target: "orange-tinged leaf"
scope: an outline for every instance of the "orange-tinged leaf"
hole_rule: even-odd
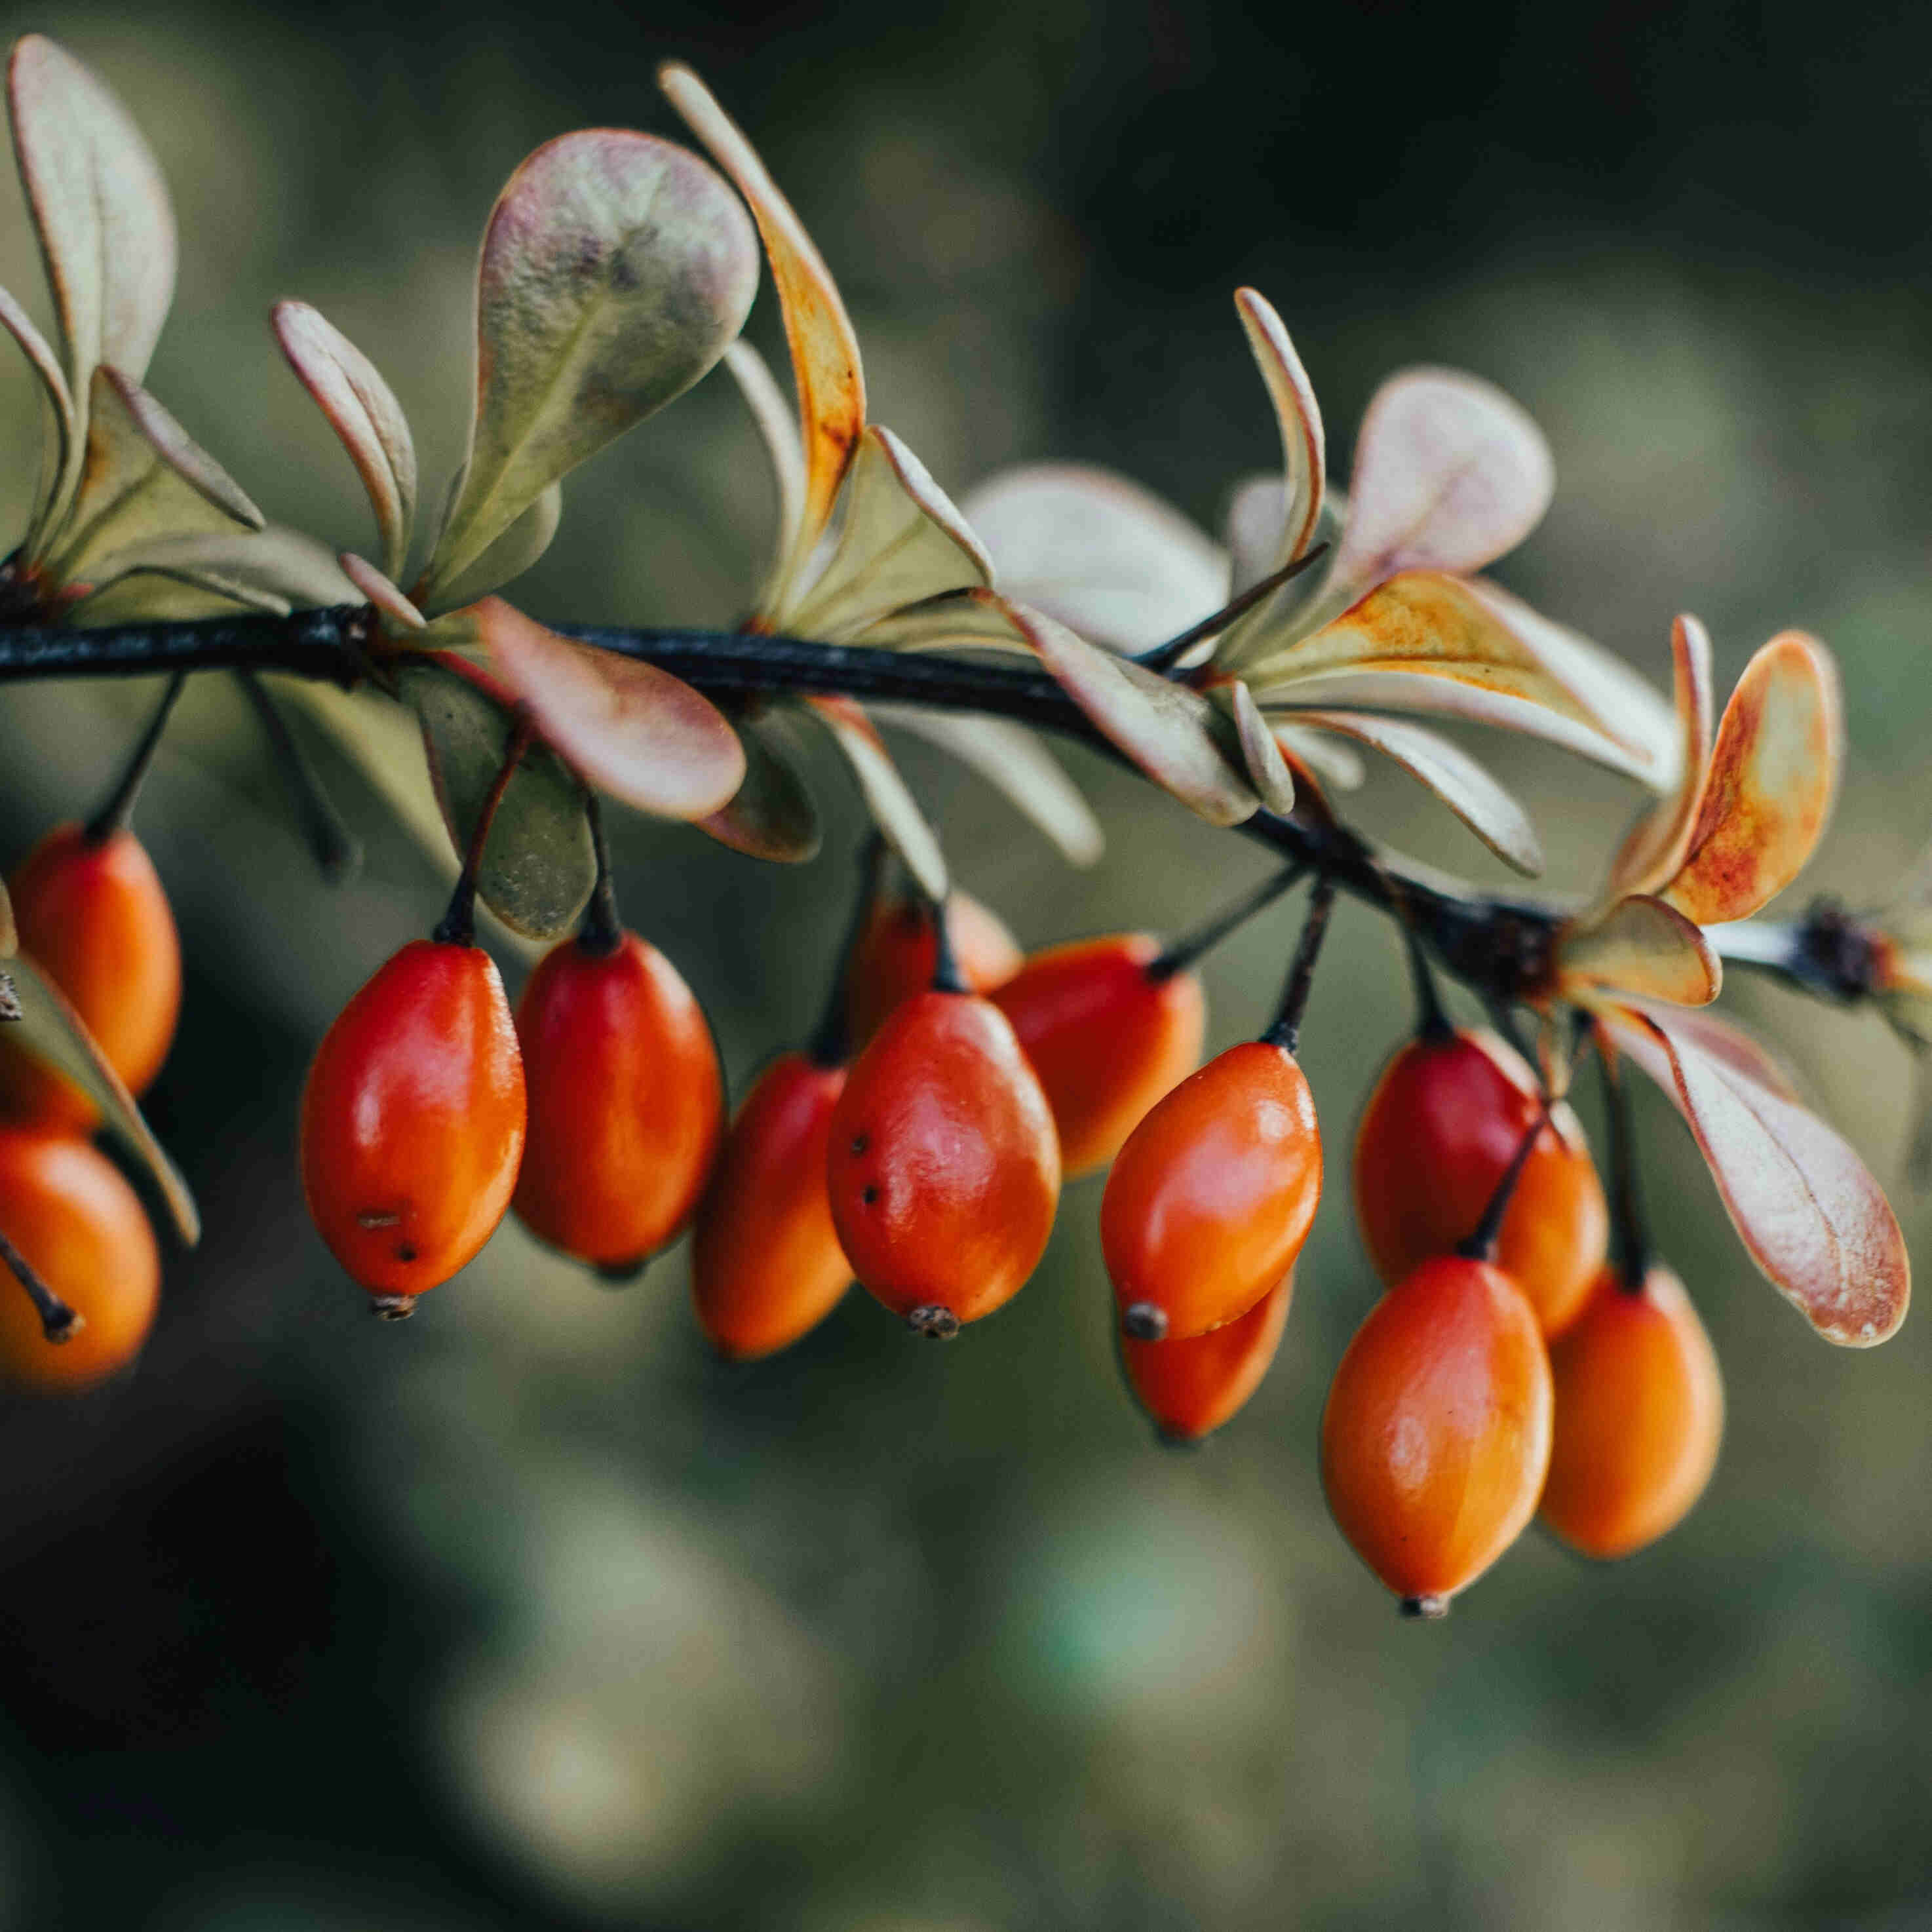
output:
[[[748,202],[761,236],[783,313],[800,417],[806,472],[803,509],[787,569],[795,576],[824,532],[866,422],[866,390],[857,341],[838,289],[813,242],[752,146],[693,70],[680,63],[661,67],[658,77],[663,92]]]
[[[736,735],[716,706],[686,683],[657,667],[572,641],[535,622],[498,598],[473,605],[469,614],[502,682],[524,704],[542,735],[591,784],[644,812],[684,820],[703,818],[726,806],[746,776],[746,758]]]
[[[1802,1104],[1801,1096],[1789,1070],[1768,1048],[1743,1029],[1710,1009],[1667,1008],[1656,1012],[1642,1000],[1625,1002],[1629,1010],[1666,1022],[1672,1035],[1707,1056],[1730,1066],[1736,1072],[1793,1104]]]
[[[828,732],[848,765],[878,830],[928,898],[943,902],[950,888],[946,862],[938,839],[874,728],[857,703],[844,697],[824,696],[806,698],[804,704]]]
[[[338,560],[344,574],[377,612],[402,630],[420,631],[426,628],[426,619],[388,576],[354,553],[340,552]]]
[[[1911,1270],[1904,1239],[1882,1190],[1851,1147],[1825,1122],[1711,1050],[1680,1023],[1681,1016],[1620,1008],[1604,1013],[1618,1045],[1671,1096],[1691,1127],[1732,1221],[1757,1265],[1826,1340],[1844,1346],[1871,1346],[1895,1333],[1909,1307]]]
[[[1680,732],[1678,775],[1676,785],[1636,821],[1613,861],[1602,899],[1606,906],[1630,892],[1654,892],[1670,880],[1680,866],[1696,826],[1709,766],[1714,710],[1710,644],[1707,632],[1696,619],[1685,614],[1674,621],[1672,634],[1674,704]]]
[[[1252,288],[1241,288],[1234,296],[1238,314],[1276,416],[1283,446],[1285,487],[1280,546],[1261,575],[1270,574],[1303,556],[1312,542],[1321,514],[1326,478],[1324,432],[1318,405],[1288,333],[1274,308]]]
[[[1721,962],[1701,931],[1690,920],[1660,900],[1642,895],[1626,897],[1600,920],[1574,926],[1562,938],[1559,956],[1558,991],[1568,998],[1583,998],[1604,990],[1621,992],[1683,1006],[1704,1006],[1716,998],[1722,983]]]
[[[1835,664],[1821,644],[1801,633],[1788,631],[1762,647],[1748,666],[1724,710],[1688,855],[1663,895],[1689,916],[1706,925],[1748,917],[1792,880],[1808,861],[1826,824],[1833,802],[1842,748],[1841,706]]]
[[[1358,441],[1350,492],[1351,514],[1335,566],[1337,580],[1367,588],[1399,571],[1418,568],[1472,573],[1516,546],[1541,520],[1553,493],[1553,466],[1547,443],[1532,418],[1501,390],[1475,376],[1446,370],[1423,368],[1400,373],[1384,382],[1370,403]]]

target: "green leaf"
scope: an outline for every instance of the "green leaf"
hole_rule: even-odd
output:
[[[795,551],[804,518],[808,483],[806,456],[796,421],[763,356],[742,338],[728,347],[723,359],[749,410],[772,466],[778,496],[778,523],[770,568],[758,601],[760,610],[774,608],[784,594],[788,563]]]
[[[541,744],[532,745],[505,789],[479,868],[477,896],[507,926],[526,938],[554,940],[572,931],[587,904],[596,880],[596,861],[580,784],[559,757]],[[480,812],[497,778],[514,732],[506,710],[454,669],[425,657],[406,659],[394,674],[398,694],[418,714],[439,807],[455,850],[465,852]]]
[[[538,562],[552,543],[560,525],[563,500],[561,484],[554,483],[543,490],[509,527],[439,593],[434,601],[434,614],[461,608],[508,584]]]
[[[814,799],[794,762],[790,740],[782,731],[783,714],[732,711],[730,715],[745,754],[746,777],[730,801],[715,813],[697,821],[699,828],[726,846],[752,856],[779,862],[803,862],[815,856],[822,845],[822,832]]]
[[[125,1144],[153,1180],[183,1240],[192,1246],[200,1238],[199,1213],[186,1183],[152,1134],[135,1102],[67,999],[25,955],[15,955],[4,969],[14,982],[22,1012],[21,1019],[6,1024],[5,1039],[78,1087],[98,1110],[108,1130]]]
[[[356,602],[359,589],[325,546],[296,531],[276,525],[256,532],[227,531],[204,536],[160,538],[116,553],[94,567],[90,579],[104,588],[136,573],[164,577],[218,594],[250,608],[284,615],[294,608],[327,608]]]
[[[716,172],[689,152],[650,135],[602,128],[565,135],[537,149],[511,177],[494,209],[483,240],[477,292],[477,404],[463,486],[428,566],[421,600],[432,604],[550,485],[625,430],[682,393],[712,368],[741,327],[757,286],[758,255],[744,208]]]

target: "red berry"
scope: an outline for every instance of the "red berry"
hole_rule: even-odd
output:
[[[1238,1318],[1205,1334],[1181,1340],[1143,1342],[1124,1335],[1120,1341],[1124,1369],[1139,1402],[1166,1439],[1177,1442],[1196,1442],[1222,1426],[1243,1407],[1259,1385],[1276,1354],[1292,1300],[1294,1286],[1292,1274]]]
[[[890,1012],[906,1000],[932,986],[936,968],[937,945],[929,903],[920,897],[904,896],[878,901],[872,908],[852,952],[847,976],[848,1021],[854,1052],[863,1048]],[[955,890],[946,901],[948,932],[960,978],[972,992],[986,993],[1002,985],[1021,968],[1024,956],[1004,924],[988,908],[963,891]]]

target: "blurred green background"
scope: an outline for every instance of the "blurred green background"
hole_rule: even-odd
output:
[[[785,1932],[992,1932],[1000,1928],[1880,1928],[1932,1923],[1932,1342],[1923,1318],[1869,1356],[1821,1346],[1756,1275],[1660,1102],[1643,1122],[1659,1244],[1690,1285],[1726,1365],[1730,1434],[1698,1512],[1652,1552],[1592,1567],[1533,1532],[1445,1626],[1403,1625],[1327,1522],[1312,1454],[1326,1379],[1373,1291],[1340,1184],[1349,1127],[1370,1078],[1407,1020],[1400,962],[1383,926],[1346,912],[1310,1016],[1306,1059],[1329,1130],[1334,1186],[1274,1375],[1205,1451],[1162,1455],[1118,1385],[1094,1182],[1072,1190],[1047,1266],[997,1322],[933,1351],[856,1294],[818,1335],[752,1368],[713,1363],[688,1317],[680,1256],[608,1292],[505,1228],[486,1256],[401,1330],[368,1320],[301,1210],[293,1167],[295,1100],[308,1052],[354,987],[435,914],[440,878],[349,772],[333,769],[370,859],[362,881],[332,893],[313,878],[238,707],[220,687],[192,694],[143,808],[191,973],[154,1121],[200,1191],[208,1221],[138,1374],[80,1405],[0,1418],[0,1926],[139,1924],[170,1932],[757,1925]],[[182,292],[151,376],[155,389],[274,517],[366,545],[366,512],[337,446],[282,366],[263,322],[282,295],[316,302],[389,375],[409,407],[432,480],[459,452],[474,242],[496,185],[532,146],[602,121],[672,130],[650,69],[668,53],[695,60],[759,142],[845,290],[865,344],[876,413],[949,485],[1054,455],[1118,465],[1213,525],[1228,483],[1274,459],[1274,430],[1228,301],[1251,280],[1278,304],[1323,398],[1338,472],[1375,382],[1392,367],[1444,362],[1503,383],[1552,441],[1559,497],[1502,574],[1661,678],[1678,609],[1710,623],[1727,676],[1773,631],[1798,623],[1832,643],[1846,674],[1851,757],[1829,844],[1800,892],[1882,900],[1932,820],[1925,86],[1932,15],[1784,4],[1247,10],[1057,0],[762,11],[577,1],[410,10],[211,5],[9,14],[64,40],[122,91],[169,172],[182,220]],[[763,459],[734,394],[712,381],[591,466],[554,550],[519,588],[538,614],[725,622],[742,607],[772,514]],[[860,830],[822,765],[825,857],[795,872],[628,820],[619,830],[628,917],[682,967],[718,1028],[734,1093],[814,1010]],[[1072,874],[990,793],[916,752],[914,779],[945,826],[960,877],[1030,943],[1123,926],[1179,926],[1257,876],[1260,858],[1083,754],[1069,754],[1109,820],[1112,854]],[[0,857],[106,784],[150,693],[10,687],[0,721]],[[1876,1022],[1823,1012],[1736,975],[1726,1004],[1780,1041],[1814,1095],[1888,1180],[1899,1175],[1909,1073]],[[1502,763],[1537,811],[1556,886],[1580,890],[1632,803],[1618,782],[1550,753],[1502,747]],[[1216,1042],[1264,1014],[1292,923],[1250,930],[1208,968]],[[1486,855],[1402,778],[1378,776],[1364,819],[1409,849],[1484,878]],[[0,510],[17,522],[32,476],[31,391],[2,357]],[[0,276],[42,306],[11,182],[0,199]]]

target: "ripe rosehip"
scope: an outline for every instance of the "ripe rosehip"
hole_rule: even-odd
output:
[[[1554,1445],[1540,1509],[1544,1522],[1574,1548],[1595,1558],[1622,1557],[1656,1540],[1680,1522],[1702,1493],[1715,1466],[1723,1427],[1724,1402],[1720,1372],[1707,1334],[1678,1278],[1668,1269],[1653,1264],[1637,1289],[1626,1287],[1615,1268],[1601,1271],[1582,1314],[1550,1348],[1556,1400]]]
[[[310,1070],[302,1106],[300,1162],[306,1198],[317,1228],[344,1269],[377,1300],[379,1313],[406,1316],[415,1297],[448,1279],[480,1250],[508,1206],[526,1137],[526,1086],[514,1024],[500,976],[488,954],[476,946],[427,940],[405,945],[353,997],[322,1040]]]
[[[1488,1262],[1448,1255],[1426,1262],[1379,1300],[1352,1340],[1332,1383],[1322,1421],[1322,1476],[1331,1514],[1358,1554],[1412,1614],[1436,1615],[1514,1541],[1533,1516],[1551,1455],[1552,1395],[1548,1352],[1531,1304],[1512,1279]]]
[[[1165,1440],[1173,1442],[1198,1442],[1226,1424],[1254,1394],[1275,1357],[1292,1300],[1294,1285],[1292,1274],[1241,1317],[1205,1334],[1182,1340],[1143,1342],[1124,1335],[1120,1342],[1123,1367],[1138,1399]]]
[[[1308,1082],[1289,1051],[1266,1040],[1232,1047],[1174,1088],[1147,1114],[1123,1147],[1109,1173],[1100,1214],[1102,1250],[1127,1334],[1142,1340],[1175,1341],[1202,1334],[1242,1316],[1291,1269],[1308,1234],[1321,1192],[1323,1154]]]
[[[532,974],[516,1010],[528,1093],[529,1134],[513,1204],[520,1219],[536,1236],[578,1258],[614,1270],[632,1268],[674,1239],[692,1216],[716,1155],[724,1122],[723,1084],[715,1046],[701,1008],[676,968],[655,948],[628,932],[614,951],[598,952],[574,938],[554,947]]]
[[[133,1361],[154,1322],[161,1268],[155,1238],[137,1196],[107,1159],[86,1141],[40,1126],[0,1126],[0,1224],[30,1268],[82,1318],[82,1324],[63,1343],[49,1342],[34,1305],[8,1268],[0,1264],[0,1382],[45,1392],[75,1391],[95,1384]]]
[[[76,823],[57,826],[29,853],[8,882],[22,946],[66,995],[125,1084],[137,1096],[151,1084],[166,1058],[179,1015],[182,962],[177,931],[164,890],[145,848],[131,832],[122,828],[95,842]],[[0,1096],[8,1110],[25,1118],[85,1130],[95,1124],[98,1109],[74,1084],[10,1045],[0,1042]]]
[[[1052,1225],[1060,1184],[1059,1152],[1049,1106],[1006,1019],[987,1000],[968,994],[929,990],[902,1004],[854,1064],[832,1114],[828,1160],[831,1212],[839,1240],[858,1280],[874,1296],[923,1334],[944,1337],[1003,1305],[1027,1280],[1044,1250]]]
[[[691,1272],[698,1320],[716,1349],[731,1360],[758,1358],[788,1347],[818,1324],[842,1298],[853,1274],[833,1225],[826,1184],[832,1111],[847,1080],[844,1067],[820,1066],[802,1053],[782,1055],[765,1070],[736,1111],[694,1222]]]
[[[1536,1081],[1521,1057],[1494,1034],[1460,1030],[1444,1038],[1419,1037],[1400,1048],[1384,1069],[1366,1104],[1356,1135],[1353,1175],[1358,1222],[1372,1262],[1387,1283],[1400,1282],[1426,1258],[1451,1252],[1470,1233],[1541,1106]],[[1568,1106],[1557,1106],[1532,1151],[1502,1225],[1496,1262],[1528,1295],[1547,1335],[1555,1336],[1578,1314],[1606,1252],[1609,1221],[1604,1196],[1580,1124]]]
[[[936,938],[928,904],[917,896],[902,896],[875,902],[851,953],[847,976],[848,1022],[855,1053],[868,1042],[888,1015],[906,1000],[932,986],[937,959]],[[998,916],[964,891],[955,890],[946,901],[948,932],[959,976],[974,993],[987,993],[1003,984],[1021,969],[1024,955]]]
[[[1154,976],[1148,970],[1162,955],[1160,943],[1148,934],[1132,934],[1066,944],[1036,954],[991,996],[1011,1023],[1047,1094],[1060,1136],[1064,1177],[1071,1180],[1107,1165],[1150,1108],[1197,1066],[1205,1025],[1205,1000],[1199,980],[1190,972]]]

